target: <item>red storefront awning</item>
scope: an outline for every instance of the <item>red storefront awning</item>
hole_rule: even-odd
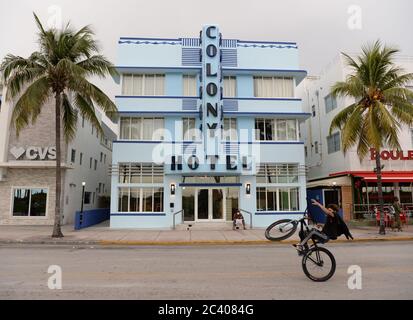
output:
[[[413,171],[382,171],[382,182],[413,182]],[[346,171],[344,172],[339,172],[330,174],[330,176],[335,176],[350,175],[355,177],[359,177],[368,182],[377,182],[377,177],[375,173],[371,171]]]

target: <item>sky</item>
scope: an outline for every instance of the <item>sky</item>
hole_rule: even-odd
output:
[[[300,54],[300,68],[308,71],[309,75],[316,75],[341,52],[358,52],[363,44],[380,39],[387,44],[398,47],[402,55],[413,56],[413,24],[412,19],[413,1],[405,0],[256,0],[116,0],[0,0],[0,60],[8,53],[20,55],[25,57],[37,49],[35,25],[32,12],[36,12],[42,21],[46,24],[60,21],[55,17],[60,17],[63,22],[71,21],[72,27],[79,28],[85,25],[91,25],[101,46],[101,52],[115,64],[117,56],[117,41],[120,36],[178,38],[183,37],[197,37],[203,25],[214,22],[219,25],[224,38],[232,38],[246,40],[288,41],[297,42]],[[103,80],[93,80],[112,98],[121,91],[110,77]]]

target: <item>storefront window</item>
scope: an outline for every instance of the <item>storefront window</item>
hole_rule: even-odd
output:
[[[399,184],[400,190],[400,202],[403,204],[413,204],[413,185],[410,183],[401,183]]]
[[[14,189],[13,193],[14,197],[13,206],[13,216],[46,216],[47,194],[47,189],[37,188],[32,189]]]

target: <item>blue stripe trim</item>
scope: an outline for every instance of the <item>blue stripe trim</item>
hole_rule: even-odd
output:
[[[192,143],[195,144],[202,144],[202,142],[182,141],[166,141],[156,140],[152,141],[138,140],[114,140],[113,143],[133,143],[152,144],[150,143],[157,144],[161,143],[170,144]],[[255,141],[253,142],[220,142],[223,144],[235,144],[233,145],[240,144],[285,144],[300,145],[304,144],[304,142],[294,141]]]
[[[302,99],[300,98],[269,98],[251,97],[229,97],[225,98],[224,96],[223,100],[251,100],[274,101],[302,101]]]
[[[119,111],[118,114],[144,114],[157,115],[161,115],[161,116],[165,114],[172,115],[197,115],[200,113],[196,111]]]
[[[296,69],[297,70],[291,69],[254,69],[232,68],[222,68],[223,71],[260,71],[279,72],[293,72],[297,73],[298,72],[307,74],[307,72],[306,70]]]
[[[200,99],[200,97],[196,96],[150,96],[132,95],[133,96],[127,95],[116,95],[115,98],[138,98],[142,99],[146,98],[153,99]]]
[[[183,39],[179,38],[174,38],[176,39],[170,38],[154,38],[136,37],[119,37],[120,40],[149,40],[172,41],[180,41]]]
[[[292,215],[290,214],[297,215],[304,215],[304,212],[291,211],[275,211],[273,212],[255,212],[255,215]]]
[[[149,66],[115,66],[116,69],[135,69],[139,70],[144,69],[150,69],[169,70],[193,70],[200,71],[203,69],[200,67],[187,67],[183,66],[169,67]]]
[[[196,144],[194,145],[202,144],[202,142],[200,141],[167,141],[155,140],[151,141],[143,140],[115,140],[111,143],[152,143],[156,144],[154,143],[160,144],[158,143],[171,144]]]
[[[241,112],[227,111],[226,112],[224,108],[224,114],[244,115],[254,115],[258,116],[265,115],[279,115],[298,116],[311,116],[311,113],[293,113],[267,112]]]
[[[111,213],[110,216],[166,216],[166,214],[164,213]]]
[[[179,186],[198,187],[216,187],[214,186],[221,187],[232,187],[230,186],[238,187],[242,186],[242,183],[179,183]]]
[[[294,42],[279,42],[265,41],[261,41],[245,40],[238,40],[239,43],[254,43],[271,44],[286,44],[295,45],[298,43]]]
[[[229,144],[227,145],[235,144],[233,145],[240,144],[304,144],[304,142],[296,141],[260,141],[236,142],[232,142],[224,141],[220,143],[223,144]]]
[[[116,95],[115,98],[136,98],[163,99],[200,99],[200,97],[198,96],[152,96],[132,95]],[[300,98],[268,98],[246,97],[231,97],[225,98],[224,96],[223,100],[233,101],[242,100],[271,101],[302,101],[302,99]]]

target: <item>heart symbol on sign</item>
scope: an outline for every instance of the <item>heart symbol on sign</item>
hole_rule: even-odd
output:
[[[10,149],[10,153],[16,158],[14,159],[18,159],[25,153],[25,149],[22,147],[13,147]]]

